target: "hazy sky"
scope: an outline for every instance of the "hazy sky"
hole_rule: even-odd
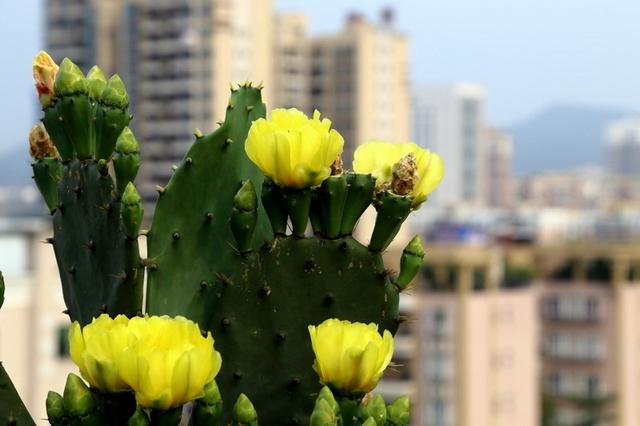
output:
[[[474,81],[485,85],[489,92],[489,117],[495,124],[508,125],[552,103],[560,102],[622,107],[640,111],[640,0],[400,0],[395,2],[374,0],[276,0],[277,8],[283,10],[303,10],[310,16],[313,33],[331,31],[342,26],[344,15],[351,10],[360,10],[375,20],[381,6],[392,5],[397,11],[397,28],[411,37],[412,51],[412,79],[414,83],[446,82],[459,80]],[[31,59],[41,45],[40,0],[1,0],[0,5],[0,55],[2,59],[0,117],[3,135],[0,139],[0,148],[21,143],[35,117],[35,105],[30,72]]]

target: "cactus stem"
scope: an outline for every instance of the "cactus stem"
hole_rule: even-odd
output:
[[[196,128],[194,132],[194,135],[196,139],[200,139],[204,136],[202,132],[199,128]]]
[[[157,184],[155,188],[156,190],[160,195],[164,193],[165,192],[165,188],[162,186],[158,185]]]

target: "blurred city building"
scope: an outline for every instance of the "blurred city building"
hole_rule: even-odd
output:
[[[514,190],[512,165],[513,151],[513,142],[511,136],[504,131],[491,127],[484,128],[483,140],[485,145],[485,171],[486,175],[485,180],[485,200],[487,205],[492,207],[505,208],[511,207],[513,203]]]
[[[617,120],[610,123],[606,129],[605,136],[607,155],[609,173],[615,176],[636,177],[640,177],[640,117],[634,117]]]
[[[45,238],[52,235],[48,218],[35,218],[4,216],[0,218],[0,252],[4,258],[2,265],[6,288],[5,301],[0,313],[0,358],[31,415],[37,420],[46,418],[45,399],[48,391],[54,389],[58,391],[63,390],[67,373],[77,370],[69,357],[67,335],[70,320],[61,312],[65,309],[54,254],[50,245],[42,243]]]
[[[172,166],[180,161],[194,138],[193,133],[197,127],[208,133],[217,127],[216,122],[223,119],[229,94],[229,84],[247,81],[264,82],[263,98],[269,107],[296,107],[310,114],[316,109],[331,120],[345,138],[345,162],[349,168],[354,147],[367,140],[405,141],[409,139],[408,67],[409,57],[407,37],[394,29],[392,9],[383,9],[379,23],[369,22],[357,13],[350,14],[343,29],[335,34],[312,36],[307,33],[307,17],[299,13],[275,14],[272,1],[254,0],[113,0],[68,2],[63,0],[48,0],[46,11],[46,46],[57,61],[68,55],[86,71],[95,62],[107,73],[119,72],[128,86],[134,118],[132,125],[141,144],[144,160],[140,173],[139,190],[147,202],[147,214],[152,213],[156,185],[165,185],[172,174]]]
[[[353,149],[359,144],[372,139],[401,142],[409,140],[409,55],[407,38],[395,30],[393,24],[393,12],[389,9],[382,11],[381,22],[377,24],[369,22],[358,13],[351,13],[345,26],[339,33],[311,38],[311,54],[310,109],[317,109],[332,120],[335,128],[345,137],[344,163],[350,168]]]
[[[485,178],[484,165],[484,154],[482,140],[485,122],[485,108],[486,92],[483,87],[469,83],[456,83],[458,84],[427,86],[416,89],[413,101],[413,118],[414,138],[416,143],[441,155],[446,165],[446,173],[438,191],[431,196],[430,202],[438,206],[447,206],[464,203],[478,204],[482,199]]]

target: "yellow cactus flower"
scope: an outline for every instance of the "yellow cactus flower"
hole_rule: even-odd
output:
[[[382,336],[378,333],[378,326],[374,324],[353,323],[336,319],[329,319],[317,326],[308,326],[312,347],[316,357],[313,367],[319,376],[321,384],[330,386],[335,390],[344,394],[361,394],[369,392],[374,389],[391,360],[394,348],[393,337],[389,331],[385,330]]]
[[[413,142],[396,144],[377,141],[370,141],[361,145],[355,150],[353,168],[356,173],[371,174],[376,180],[376,186],[380,187],[392,183],[394,176],[394,166],[407,157],[411,157],[411,161],[407,163],[411,165],[410,173],[414,174],[414,180],[410,186],[410,195],[413,200],[413,205],[416,209],[426,200],[428,195],[438,186],[444,174],[444,164],[442,159],[438,154],[422,148]]]
[[[117,366],[117,360],[125,349],[130,343],[132,337],[128,329],[129,319],[122,315],[118,315],[114,320],[106,314],[102,314],[91,323],[82,328],[77,321],[72,324],[69,335],[71,358],[79,368],[82,375],[92,387],[99,389],[105,392],[118,392],[129,390],[130,386],[120,376]]]
[[[118,369],[122,378],[135,391],[138,404],[144,407],[166,410],[175,407],[203,396],[205,385],[213,380],[219,371],[222,363],[221,356],[214,348],[214,341],[210,332],[203,337],[197,324],[183,317],[170,318],[162,315],[162,317],[136,317],[129,320],[129,330],[135,337],[134,342],[126,348],[118,359]]]
[[[300,189],[320,185],[331,173],[331,166],[342,152],[344,144],[343,138],[335,129],[331,129],[331,121],[325,118],[320,120],[320,113],[316,111],[311,119],[301,111],[291,107],[291,109],[274,109],[269,120],[261,118],[253,122],[248,134],[245,145],[245,149],[248,156],[261,170],[264,174],[278,185]]]
[[[50,103],[54,95],[54,84],[57,72],[59,67],[54,61],[48,53],[44,51],[40,51],[35,57],[33,63],[33,78],[34,76],[37,94],[43,107],[47,107]]]

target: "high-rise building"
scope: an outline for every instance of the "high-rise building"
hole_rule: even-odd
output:
[[[426,86],[416,89],[413,101],[413,139],[419,144],[438,153],[443,158],[446,169],[444,177],[437,191],[430,197],[431,203],[442,207],[462,203],[477,204],[484,200],[485,170],[485,159],[483,139],[485,123],[485,90],[480,86],[468,83],[459,83],[451,85]]]
[[[298,12],[292,12],[276,15],[274,23],[273,48],[272,99],[266,100],[270,107],[277,107],[286,108],[295,107],[309,114],[313,113],[310,104],[309,84],[311,79],[310,68],[310,37],[307,32],[308,19],[306,15]]]
[[[484,130],[485,158],[485,198],[487,205],[494,207],[500,207],[505,208],[512,206],[514,193],[512,168],[513,146],[512,139],[510,135],[496,128],[489,127]]]
[[[311,40],[310,59],[310,108],[319,110],[326,116],[332,119],[334,128],[341,132],[346,142],[344,160],[346,165],[350,168],[353,149],[359,144],[371,139],[401,142],[407,141],[409,137],[408,58],[408,39],[393,28],[393,12],[384,9],[380,23],[374,24],[355,13],[350,15],[344,28],[336,34],[315,37]]]
[[[6,290],[4,303],[0,311],[0,359],[30,413],[34,419],[46,419],[45,400],[48,390],[62,391],[67,373],[77,371],[69,356],[67,333],[70,319],[63,313],[64,305],[56,262],[52,247],[41,242],[46,237],[52,236],[49,221],[41,218],[31,218],[1,217],[0,222],[0,251],[2,258],[0,265],[4,275]]]
[[[121,64],[118,53],[125,39],[126,35],[122,13],[126,0],[78,0],[74,1],[60,0],[46,0],[45,22],[46,49],[56,61],[60,61],[65,57],[70,57],[85,73],[94,64],[99,64],[105,73],[110,74],[120,71]]]
[[[640,177],[640,118],[635,117],[625,119],[617,120],[609,124],[605,133],[609,171],[612,175],[630,177]]]

